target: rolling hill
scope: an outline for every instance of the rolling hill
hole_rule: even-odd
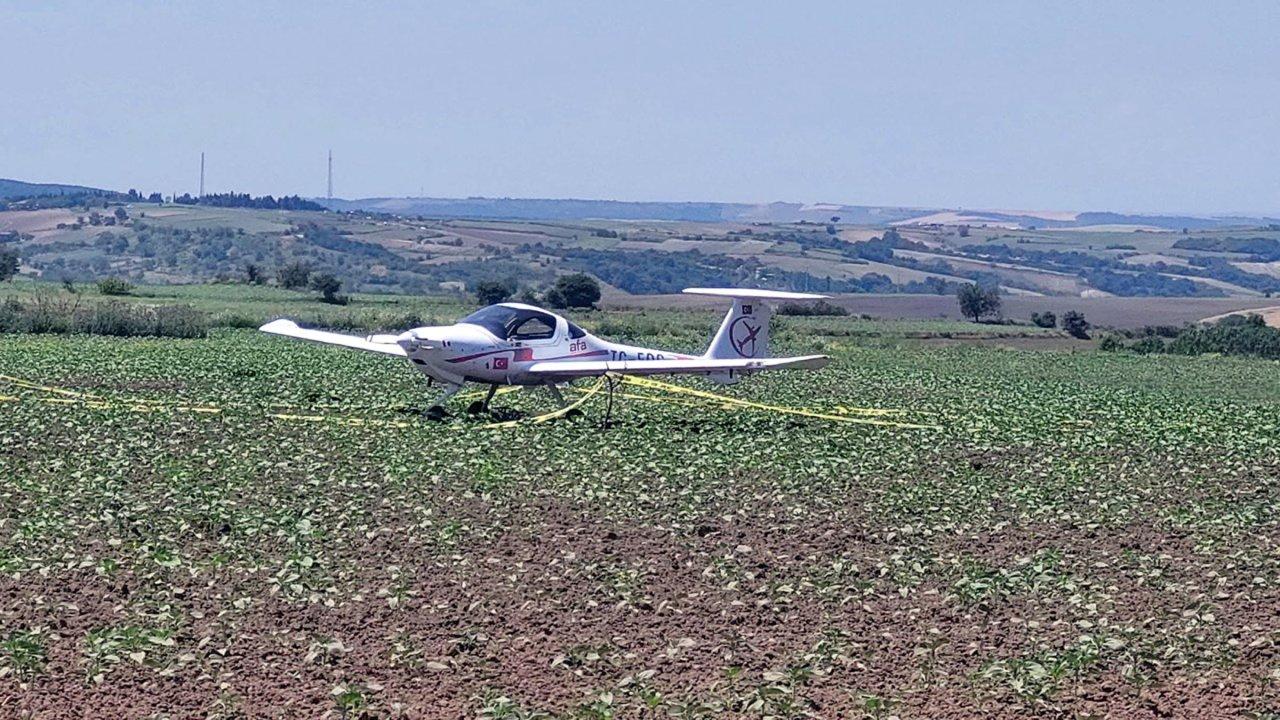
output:
[[[1213,218],[1061,212],[983,211],[776,202],[763,204],[633,202],[570,199],[450,198],[383,198],[323,201],[329,210],[308,204],[227,207],[221,200],[249,200],[249,196],[229,195],[170,204],[83,186],[1,180],[0,190],[12,196],[46,192],[47,197],[8,203],[0,218],[0,249],[18,250],[24,274],[79,282],[118,274],[140,282],[181,283],[242,278],[248,265],[268,275],[295,261],[336,273],[350,291],[426,293],[469,286],[481,280],[510,279],[536,291],[567,271],[595,274],[615,295],[665,294],[691,285],[742,285],[835,293],[914,293],[949,295],[962,283],[999,284],[1008,295],[1074,297],[1136,296],[1265,298],[1280,291],[1280,225],[1267,218]]]
[[[151,284],[243,279],[250,264],[268,276],[293,261],[335,273],[350,291],[428,293],[469,286],[481,280],[510,278],[536,291],[567,271],[595,274],[615,295],[661,294],[696,285],[739,285],[837,293],[907,293],[949,295],[962,283],[999,284],[1009,295],[1072,297],[1140,296],[1264,298],[1280,289],[1280,229],[1265,227],[1169,232],[1048,228],[1029,229],[933,224],[834,226],[809,222],[642,220],[538,220],[438,219],[370,213],[236,208],[95,200],[82,205],[0,212],[0,243],[19,252],[25,274],[84,282],[115,274]]]
[[[332,210],[376,212],[404,216],[506,220],[581,220],[586,219],[766,223],[829,223],[835,217],[840,225],[968,225],[1031,229],[1070,229],[1103,228],[1127,230],[1205,230],[1278,224],[1280,219],[1269,217],[1169,215],[1104,212],[1042,212],[1007,210],[973,210],[894,206],[871,206],[824,203],[771,202],[765,203],[672,202],[642,202],[586,199],[377,197],[351,200],[312,198]]]
[[[0,178],[0,199],[31,197],[40,197],[58,195],[95,194],[108,194],[114,192],[102,189],[70,184],[42,183],[32,183],[9,179]]]

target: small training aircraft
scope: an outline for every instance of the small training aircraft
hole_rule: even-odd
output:
[[[579,378],[622,375],[696,374],[725,385],[738,382],[743,376],[769,369],[819,369],[830,361],[824,354],[770,359],[768,352],[770,309],[766,301],[820,299],[825,295],[751,289],[687,288],[685,294],[732,298],[733,303],[705,353],[699,356],[614,343],[598,338],[561,316],[528,304],[504,303],[488,306],[450,325],[413,328],[398,335],[383,334],[360,337],[302,328],[291,320],[279,319],[261,326],[262,332],[404,358],[445,389],[426,412],[433,420],[445,417],[444,403],[461,390],[465,382],[488,384],[486,399],[472,403],[467,412],[484,413],[500,384],[545,388],[563,408],[567,404],[557,385]]]

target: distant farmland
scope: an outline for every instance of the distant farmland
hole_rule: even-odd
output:
[[[1051,311],[1058,315],[1071,310],[1083,312],[1092,324],[1103,327],[1138,328],[1149,325],[1178,325],[1195,322],[1214,316],[1243,310],[1273,308],[1280,305],[1280,300],[1269,298],[1151,298],[1097,297],[1086,298],[1053,296],[1039,297],[1007,296],[1002,301],[1002,313],[1005,318],[1026,322],[1033,312]],[[882,319],[962,319],[955,298],[950,296],[898,294],[837,295],[833,302],[855,313]],[[713,307],[714,303],[682,295],[654,295],[611,298],[608,302],[610,307],[627,308]]]
[[[0,241],[21,254],[24,274],[55,280],[91,281],[114,274],[145,283],[227,281],[243,278],[247,264],[268,271],[296,261],[336,274],[348,290],[432,294],[482,281],[513,279],[533,292],[546,287],[561,273],[580,271],[598,276],[616,296],[667,293],[692,285],[738,285],[842,294],[952,295],[960,285],[973,282],[1003,287],[1015,316],[1027,305],[1013,296],[1259,298],[1280,292],[1280,231],[1273,226],[1207,227],[1178,233],[1077,226],[1049,228],[929,224],[898,219],[893,224],[856,225],[836,214],[817,220],[664,220],[638,219],[488,220],[391,213],[290,211],[110,202],[96,198],[83,206],[0,212]],[[1099,317],[1107,317],[1107,304],[1098,304]],[[1176,311],[1161,317],[1187,318]]]

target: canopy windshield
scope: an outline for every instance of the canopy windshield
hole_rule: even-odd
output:
[[[463,318],[459,322],[483,327],[500,339],[545,339],[554,336],[557,319],[551,314],[531,309],[516,308],[503,305],[491,305]]]

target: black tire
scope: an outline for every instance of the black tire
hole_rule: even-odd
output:
[[[431,406],[426,412],[427,419],[435,421],[441,421],[447,418],[449,414],[442,406]]]
[[[467,413],[471,415],[477,415],[486,411],[486,407],[484,402],[478,400],[472,402],[467,409]]]

